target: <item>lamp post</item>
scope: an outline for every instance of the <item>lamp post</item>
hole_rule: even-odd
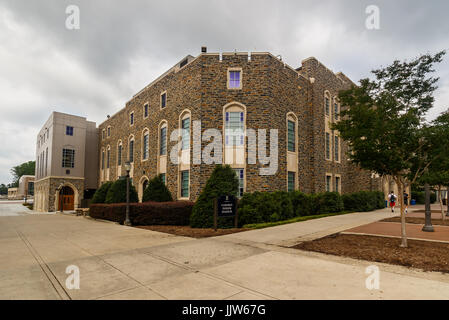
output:
[[[124,225],[129,226],[131,226],[131,223],[129,217],[129,201],[130,203],[129,196],[129,185],[130,175],[131,165],[129,161],[128,160],[125,164],[126,176],[126,213]]]
[[[422,229],[422,231],[429,232],[434,232],[434,228],[432,224],[431,217],[431,213],[430,194],[430,187],[428,183],[426,183],[425,186],[425,224]]]

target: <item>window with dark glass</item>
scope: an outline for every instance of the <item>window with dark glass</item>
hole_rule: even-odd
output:
[[[329,97],[325,97],[325,111],[326,115],[328,115],[329,117],[330,113],[330,101]]]
[[[335,191],[338,192],[340,191],[340,177],[335,177]]]
[[[146,132],[143,137],[143,160],[147,160],[149,156],[149,136],[148,132]]]
[[[130,113],[130,125],[133,125],[134,123],[134,113]]]
[[[165,108],[166,106],[167,100],[166,102],[167,98],[167,94],[165,93],[164,92],[161,96],[161,108]]]
[[[329,192],[331,191],[331,178],[333,177],[329,176],[326,176],[326,191]]]
[[[288,172],[288,192],[291,192],[295,190],[295,172]]]
[[[110,149],[108,149],[107,152],[106,164],[106,168],[109,169],[110,167]]]
[[[328,133],[326,133],[326,139],[325,143],[326,153],[326,159],[330,159],[330,134]]]
[[[66,135],[70,136],[74,136],[73,135],[74,128],[71,126],[66,126]]]
[[[184,198],[188,198],[189,196],[189,171],[187,170],[181,172],[181,197]]]
[[[121,166],[122,162],[122,147],[121,143],[118,147],[117,158],[117,165],[120,166]]]
[[[131,140],[129,143],[129,162],[132,163],[134,162],[134,140]]]
[[[296,150],[295,141],[295,122],[289,120],[288,123],[288,151],[293,152],[297,151]]]
[[[335,136],[335,141],[334,145],[335,155],[334,154],[335,161],[339,161],[339,137],[337,136]]]
[[[149,114],[149,106],[150,105],[146,104],[144,106],[144,118],[147,118]]]
[[[339,107],[337,102],[334,102],[334,119],[337,120],[338,120],[339,114]]]

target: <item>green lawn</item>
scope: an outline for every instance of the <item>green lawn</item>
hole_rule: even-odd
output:
[[[305,221],[315,219],[332,216],[354,213],[355,212],[343,211],[345,212],[333,213],[324,214],[309,216],[302,216],[293,218],[288,220],[273,222],[257,223],[244,225],[243,228],[255,229],[259,229],[276,226],[286,224]]]

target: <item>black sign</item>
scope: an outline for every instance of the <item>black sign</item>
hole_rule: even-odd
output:
[[[220,196],[217,200],[217,213],[218,217],[234,217],[236,214],[236,208],[237,210],[236,201],[236,197],[232,196]]]

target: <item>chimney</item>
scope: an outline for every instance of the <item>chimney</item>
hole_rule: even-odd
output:
[[[201,49],[201,53],[207,53],[207,47],[206,46],[202,46]]]

